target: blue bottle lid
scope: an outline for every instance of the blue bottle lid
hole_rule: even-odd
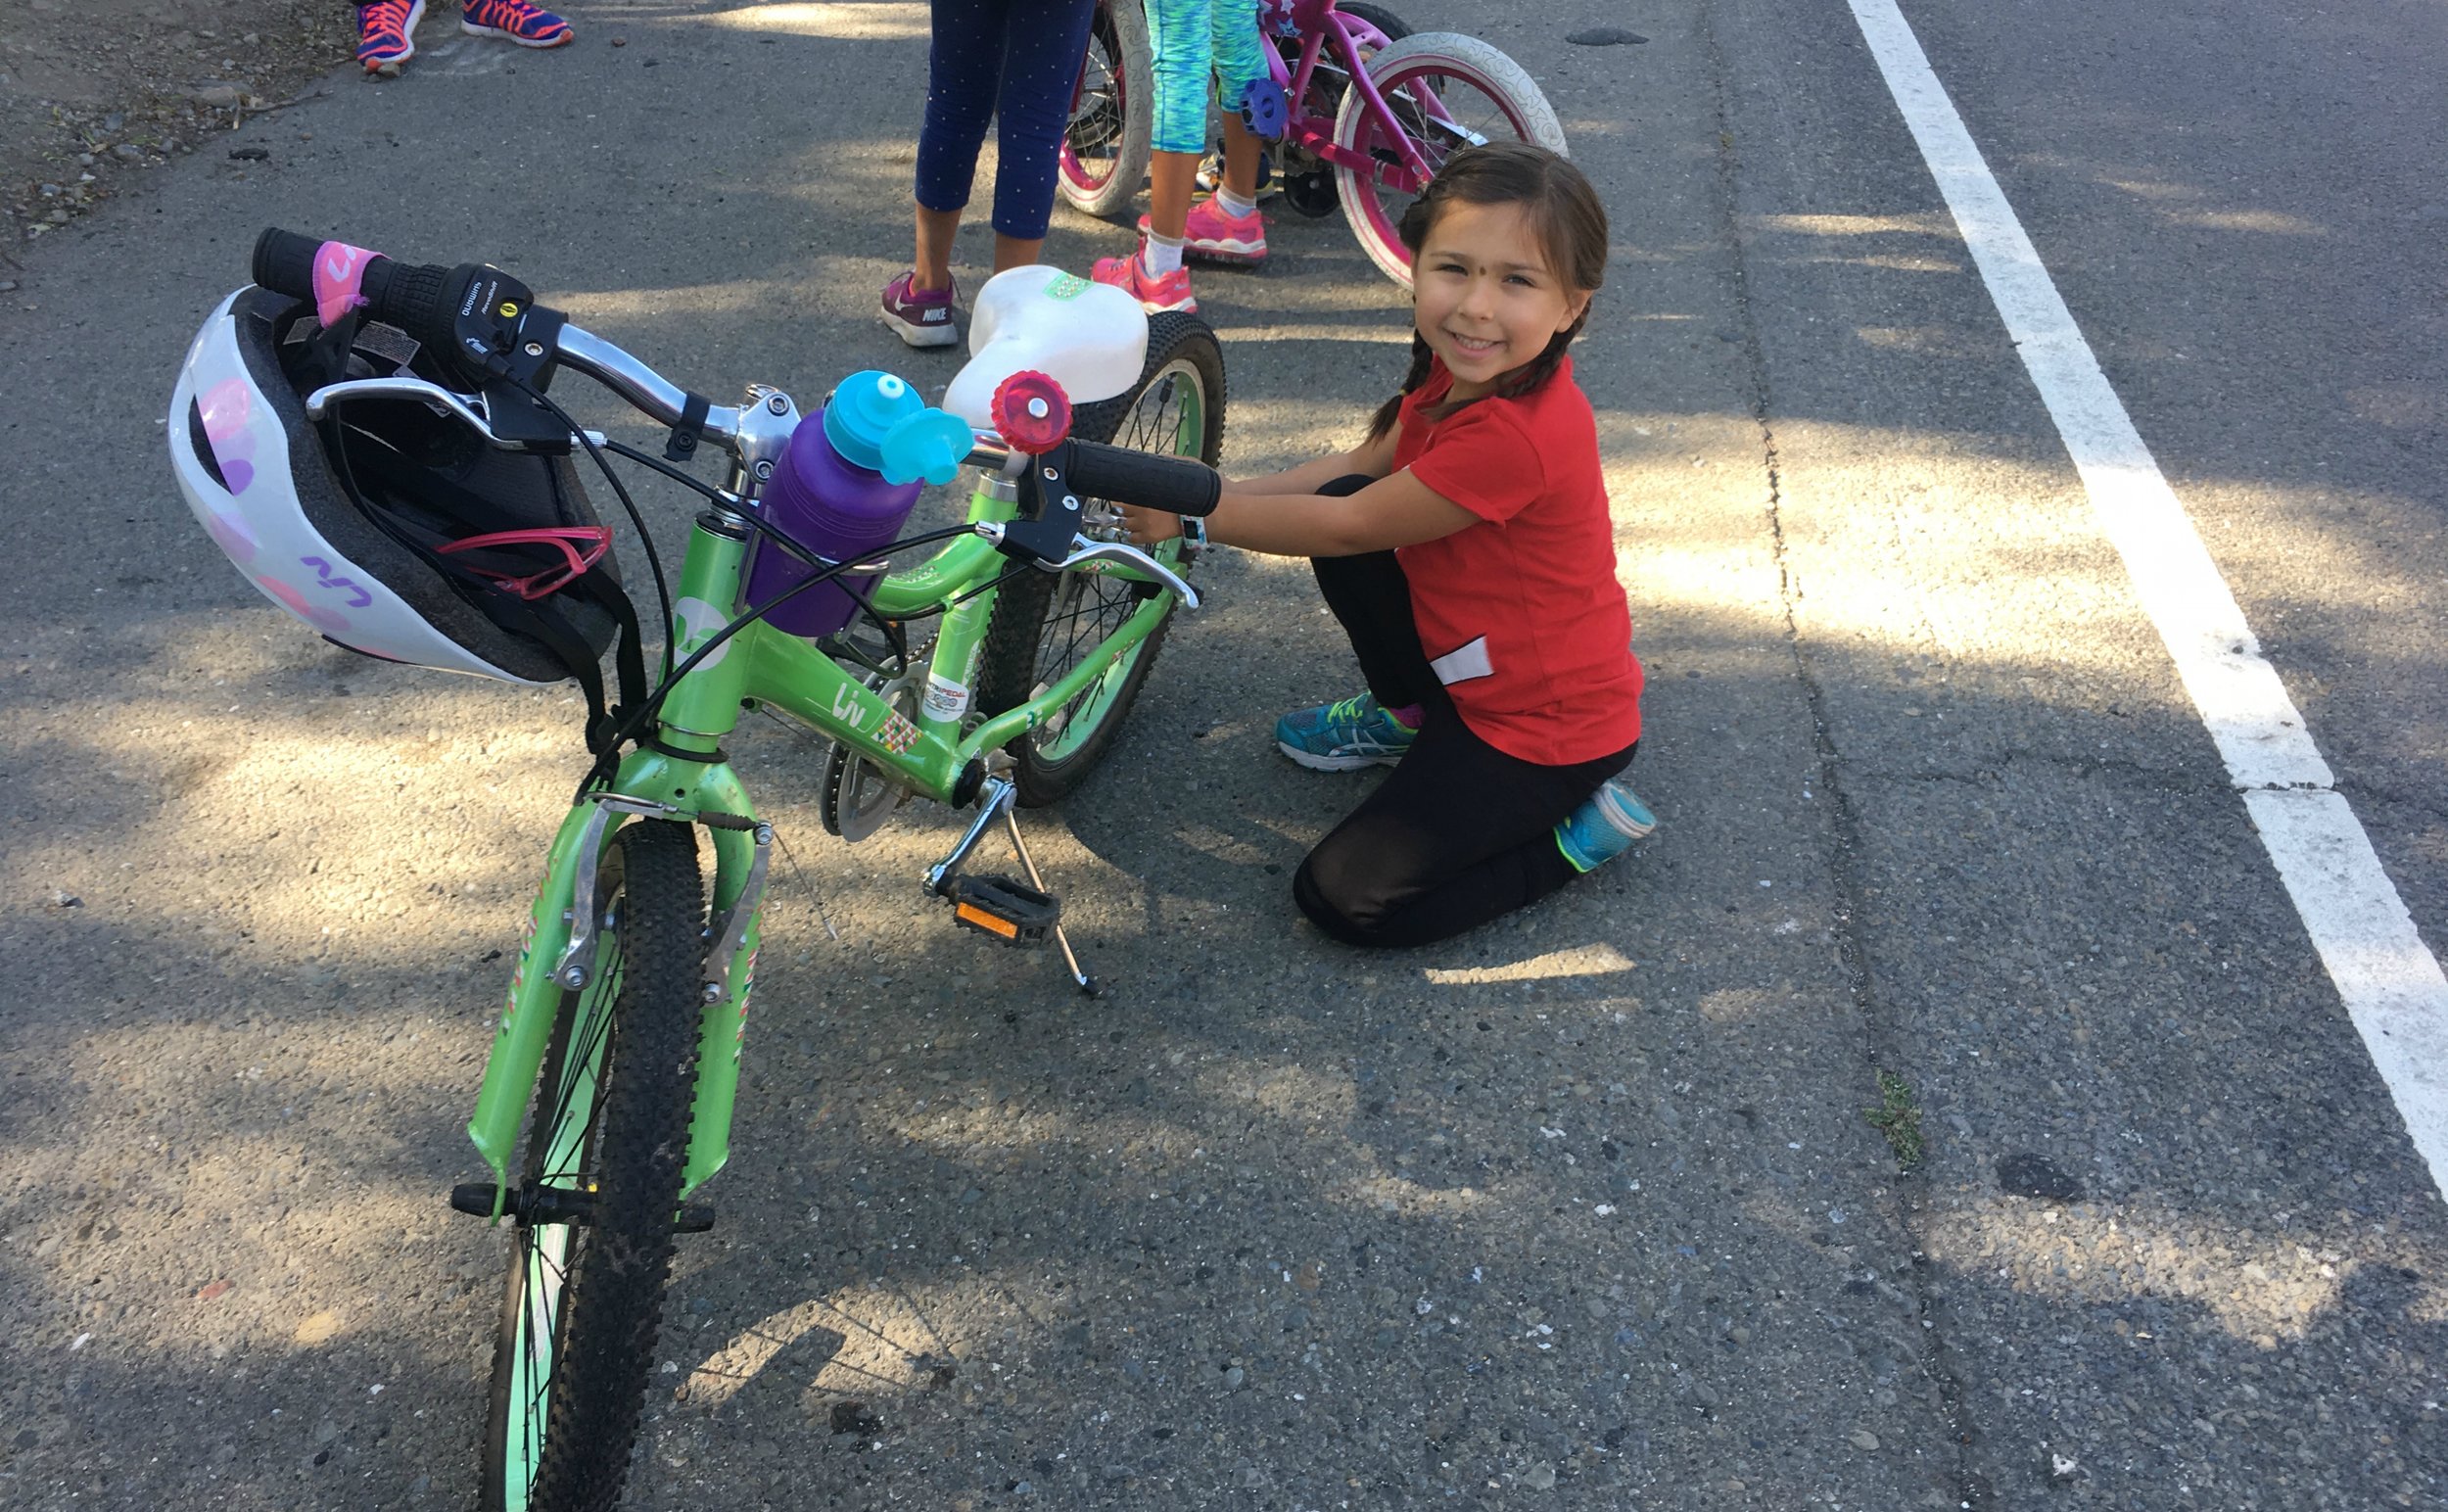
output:
[[[975,435],[966,421],[940,408],[926,407],[898,421],[880,444],[880,471],[888,483],[904,484],[921,479],[932,485],[951,483],[974,445]]]
[[[854,465],[872,472],[883,472],[883,441],[897,423],[926,407],[916,392],[902,379],[877,369],[854,373],[840,382],[824,409],[824,434],[837,454]]]

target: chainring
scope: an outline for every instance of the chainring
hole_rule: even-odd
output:
[[[822,819],[827,831],[855,843],[876,833],[910,795],[909,790],[873,763],[838,742],[831,743],[826,762]],[[912,672],[893,679],[871,672],[863,679],[868,686],[903,717],[915,720],[918,707],[920,675]]]
[[[1340,198],[1332,169],[1322,165],[1311,170],[1287,172],[1281,180],[1281,200],[1297,213],[1312,218],[1323,218],[1337,213],[1340,208]]]

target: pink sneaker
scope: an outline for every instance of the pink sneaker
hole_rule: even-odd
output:
[[[1233,216],[1212,198],[1197,201],[1187,215],[1185,257],[1237,265],[1253,265],[1264,260],[1267,254],[1263,218],[1255,210],[1244,216]],[[1150,217],[1141,215],[1138,228],[1143,239],[1151,232]]]
[[[1143,257],[1137,252],[1127,256],[1100,259],[1092,268],[1093,281],[1119,287],[1138,299],[1148,313],[1172,311],[1195,312],[1199,307],[1192,293],[1187,266],[1160,277],[1148,274]]]

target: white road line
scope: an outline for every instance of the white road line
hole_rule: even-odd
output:
[[[2427,948],[2310,734],[2181,504],[2154,462],[1894,0],[1849,0],[1853,13],[2076,466],[2101,528],[2122,557],[2139,598],[2159,632],[2336,989],[2442,1194],[2448,1196],[2448,977]]]

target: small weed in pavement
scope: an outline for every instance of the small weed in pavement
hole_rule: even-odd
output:
[[[1884,1136],[1896,1158],[1900,1170],[1910,1171],[1926,1154],[1926,1142],[1920,1126],[1920,1111],[1907,1082],[1891,1072],[1880,1068],[1876,1073],[1880,1105],[1863,1110],[1867,1121]]]

